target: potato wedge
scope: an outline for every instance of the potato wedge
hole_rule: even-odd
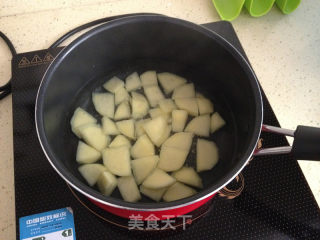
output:
[[[130,116],[131,116],[129,103],[126,101],[123,102],[117,107],[114,117],[115,120],[120,120],[130,118]]]
[[[136,202],[141,199],[141,196],[137,185],[132,175],[127,177],[122,177],[118,178],[118,187],[121,195],[124,200],[128,202]]]
[[[189,83],[180,86],[174,89],[174,91],[172,97],[173,99],[182,98],[194,98],[195,96],[195,90],[194,85],[193,83]]]
[[[103,117],[101,121],[102,123],[102,128],[103,132],[107,135],[116,135],[120,134],[120,133],[114,121],[113,121],[107,117]]]
[[[172,173],[172,176],[178,181],[191,186],[199,188],[203,188],[202,179],[192,167],[183,167],[177,171]]]
[[[135,72],[131,74],[126,78],[126,82],[125,86],[127,90],[127,91],[131,92],[130,91],[136,90],[140,88],[141,88],[142,84],[141,83],[140,78],[137,72]]]
[[[182,85],[188,81],[184,78],[179,76],[172,73],[166,72],[162,72],[164,73],[158,73],[157,76],[161,85],[165,92],[167,94],[171,93],[174,89]]]
[[[81,165],[78,169],[83,178],[86,180],[89,185],[90,186],[91,186],[95,185],[102,172],[106,171],[106,167],[101,164],[98,164],[94,163],[92,164],[87,164]]]
[[[101,173],[100,176],[97,181],[97,185],[99,190],[102,194],[106,196],[110,196],[114,190],[117,186],[117,180],[115,176],[111,173],[107,171],[105,171]]]
[[[173,184],[176,180],[171,176],[162,170],[157,168],[143,181],[142,185],[147,188],[156,189],[164,188],[169,186]]]
[[[124,82],[120,79],[117,77],[115,76],[110,79],[104,84],[103,83],[103,87],[107,90],[112,93],[115,93],[119,88],[124,87]]]
[[[132,97],[131,101],[132,111],[132,116],[135,120],[136,119],[142,118],[148,114],[149,106],[147,99],[141,94],[134,92],[131,93]]]
[[[78,107],[74,112],[74,113],[70,121],[72,132],[79,138],[81,138],[80,133],[78,129],[80,126],[85,125],[91,123],[96,123],[97,121],[93,116],[80,107]]]
[[[164,112],[159,108],[153,108],[149,110],[149,114],[152,119],[154,119],[160,116],[164,117],[166,121],[166,122],[170,122],[171,120],[171,118],[170,113],[166,113]]]
[[[142,119],[135,122],[135,131],[136,137],[140,137],[141,135],[145,134],[145,131],[143,127],[144,124],[151,120],[152,119],[148,118],[146,119]]]
[[[109,146],[110,148],[113,147],[128,146],[126,147],[131,148],[131,144],[129,140],[124,136],[123,135],[119,135],[117,136],[116,136],[110,144]]]
[[[93,163],[97,161],[101,158],[101,153],[94,148],[88,145],[81,141],[79,141],[77,149],[76,157],[76,161],[81,164],[84,164]]]
[[[114,116],[114,110],[115,106],[114,101],[114,95],[110,93],[93,93],[92,95],[92,99],[94,106],[96,110],[100,115],[110,117],[108,118],[113,118]]]
[[[196,97],[197,101],[199,112],[200,115],[207,114],[209,114],[213,112],[214,111],[214,107],[212,102],[209,99],[205,98],[197,98]]]
[[[116,122],[116,124],[120,132],[124,135],[130,138],[131,139],[135,139],[135,121],[132,119],[128,119],[130,120],[124,120]]]
[[[158,85],[157,76],[156,71],[148,71],[144,72],[144,73],[140,75],[140,79],[142,83],[142,85],[143,87],[155,85]]]
[[[197,154],[196,158],[197,172],[199,172],[212,169],[217,163],[219,158],[218,149],[217,145],[214,142],[203,139],[198,139],[197,142]]]
[[[144,195],[155,201],[159,202],[164,194],[166,192],[167,188],[154,189],[144,187],[142,184],[140,187],[140,192]]]
[[[218,112],[214,112],[216,113],[212,114],[211,119],[210,128],[210,132],[212,133],[218,130],[223,127],[226,123],[225,121]]]
[[[171,114],[171,113],[174,109],[178,109],[177,108],[175,104],[172,99],[164,99],[159,102],[159,106],[160,108],[164,113]]]
[[[175,171],[179,169],[183,166],[188,155],[189,151],[179,149],[165,146],[161,146],[160,156],[160,160],[157,167],[167,172]]]
[[[130,176],[131,174],[130,153],[129,148],[126,146],[121,146],[119,147],[107,148],[103,151],[102,156],[103,154],[103,162],[104,164],[111,173],[118,176]]]
[[[156,167],[158,163],[159,159],[159,156],[157,155],[152,155],[154,156],[150,156],[133,160],[131,162],[132,169],[136,182],[138,185],[142,183],[147,176],[149,176]]]
[[[185,125],[187,121],[188,115],[187,111],[183,110],[173,110],[172,113],[172,131],[175,132],[182,132],[184,129]]]
[[[196,98],[179,98],[174,100],[178,108],[182,110],[186,110],[190,115],[194,116],[198,116],[198,107]]]
[[[210,133],[210,117],[207,113],[206,115],[201,115],[192,119],[188,124],[185,129],[185,132],[190,132],[195,134],[196,135],[205,137],[209,137]]]
[[[171,136],[164,142],[162,146],[168,147],[175,148],[189,152],[190,150],[190,149],[194,135],[195,134],[184,132],[179,132],[181,133],[176,133]]]
[[[140,136],[134,144],[131,149],[131,156],[136,159],[137,158],[141,158],[154,155],[155,153],[155,149],[153,144],[149,138],[145,133],[144,135]]]
[[[160,101],[165,98],[158,85],[150,85],[152,86],[148,86],[144,87],[144,92],[148,100],[151,107],[154,107],[158,105],[159,101]]]
[[[80,134],[86,143],[97,150],[100,151],[107,147],[110,141],[110,137],[105,135],[102,130],[102,128],[98,125],[94,123],[91,123],[89,124],[84,125],[80,127],[79,126],[79,130]]]
[[[159,147],[169,138],[171,131],[171,127],[172,129],[171,125],[167,125],[162,135],[155,143],[156,146]]]
[[[166,120],[162,117],[160,116],[149,121],[143,125],[143,127],[145,131],[151,140],[154,144],[158,143],[158,141],[160,141],[163,135],[167,129],[167,125]]]
[[[172,186],[169,187],[163,196],[163,200],[166,202],[168,202],[182,199],[188,197],[189,197],[197,193],[197,191],[192,188],[185,185],[179,182],[177,182],[172,185]]]
[[[124,87],[122,87],[118,89],[117,90],[115,93],[115,105],[119,105],[121,103],[125,101],[129,101],[130,99],[130,97],[127,91]]]

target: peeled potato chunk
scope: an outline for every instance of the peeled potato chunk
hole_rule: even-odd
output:
[[[130,107],[128,102],[126,101],[124,102],[123,102],[118,106],[116,111],[114,117],[115,120],[119,120],[123,119],[130,118],[131,114],[130,113]]]
[[[166,122],[170,122],[170,113],[166,113],[159,108],[153,108],[149,110],[149,114],[151,117],[153,119],[158,117],[161,116],[165,118]]]
[[[185,185],[179,182],[177,182],[170,186],[163,196],[163,200],[166,202],[174,201],[177,200],[192,196],[193,195],[197,193],[197,191],[192,188]]]
[[[164,95],[163,94],[158,86],[159,85],[152,85],[148,86],[145,86],[144,88],[144,92],[148,100],[151,107],[153,107],[157,106],[160,100],[164,99]]]
[[[123,135],[119,135],[117,136],[116,136],[110,144],[109,146],[110,148],[113,147],[128,146],[126,147],[131,148],[131,144],[129,140],[124,136]]]
[[[120,133],[116,125],[112,120],[107,117],[103,117],[101,121],[102,122],[102,126],[103,132],[107,135],[116,135],[120,134]]]
[[[171,131],[171,125],[167,125],[167,126],[164,131],[162,135],[155,143],[156,146],[159,147],[167,140],[170,135]]]
[[[81,141],[79,141],[77,149],[76,157],[76,161],[81,164],[88,163],[93,163],[95,162],[101,158],[101,153],[92,147],[88,145]]]
[[[136,119],[142,118],[148,114],[149,106],[148,102],[145,97],[141,94],[134,92],[132,92],[132,98],[131,102],[132,108],[132,116],[135,120]]]
[[[158,73],[157,75],[160,83],[166,94],[167,94],[171,93],[174,89],[182,85],[188,81],[186,79],[174,74],[166,72],[162,72],[164,73]]]
[[[97,164],[93,163],[95,164],[85,164],[79,167],[78,169],[80,173],[90,186],[92,186],[96,183],[102,172],[106,171],[106,167],[101,164]]]
[[[199,172],[212,169],[217,163],[219,158],[218,152],[218,148],[216,144],[214,142],[203,139],[198,139],[197,142],[197,154],[196,158],[197,172]]]
[[[201,188],[203,188],[202,180],[195,170],[191,167],[182,167],[181,169],[173,173],[172,174],[173,177],[178,181],[194,187]]]
[[[122,87],[118,89],[117,90],[115,93],[115,105],[117,105],[123,102],[124,101],[129,101],[130,99],[130,97],[127,91],[124,87]]]
[[[185,150],[181,150],[181,149],[164,146],[161,147],[160,156],[160,160],[157,167],[167,172],[175,171],[181,168],[184,164],[189,152]]]
[[[207,115],[203,115],[193,118],[188,124],[185,129],[185,132],[191,132],[199,136],[209,137],[210,133],[210,117],[207,113]]]
[[[79,106],[75,111],[72,117],[70,122],[72,131],[76,134],[75,135],[81,138],[80,133],[78,128],[83,125],[85,125],[91,123],[96,123],[97,121],[93,116],[81,108]]]
[[[114,107],[115,109],[114,100],[114,95],[110,93],[93,93],[92,96],[92,100],[95,108],[97,112],[103,116],[108,116],[106,117],[113,118],[114,116]]]
[[[140,75],[140,77],[142,84],[143,87],[147,86],[158,85],[157,78],[157,76],[156,71],[148,71],[144,72],[144,73]]]
[[[183,110],[173,110],[172,113],[172,131],[175,132],[182,132],[184,129],[188,116],[188,115],[187,111]]]
[[[132,147],[131,150],[131,156],[134,158],[140,158],[154,155],[155,153],[155,149],[153,144],[146,134],[140,136]]]
[[[212,114],[211,118],[210,131],[212,133],[218,130],[223,127],[226,123],[225,121],[218,112],[214,112],[216,113]]]
[[[198,116],[198,107],[196,98],[179,98],[174,100],[178,108],[182,110],[186,110],[190,115],[194,116]]]
[[[155,156],[150,156],[133,160],[132,159],[131,163],[133,174],[138,185],[142,183],[147,176],[155,169],[157,165],[159,160],[159,156],[157,155],[153,155]]]
[[[163,195],[167,189],[168,188],[153,189],[144,187],[142,184],[140,187],[140,192],[151,199],[158,202],[160,201]]]
[[[166,113],[170,113],[169,114],[175,109],[177,109],[176,105],[175,104],[172,99],[164,99],[159,102],[159,106],[162,111]]]
[[[142,119],[138,121],[135,122],[135,131],[136,137],[140,137],[141,135],[145,134],[145,131],[143,127],[144,124],[151,120],[152,119],[148,118],[146,119]]]
[[[171,136],[163,143],[163,147],[168,147],[175,148],[189,152],[192,142],[194,134],[185,132],[179,132],[181,133],[176,133]]]
[[[176,181],[175,178],[174,178],[162,170],[157,168],[144,180],[144,181],[142,184],[144,187],[154,189],[164,188],[169,186],[175,182]]]
[[[128,119],[130,120],[125,120],[117,122],[116,123],[117,126],[120,132],[124,135],[132,139],[135,139],[135,123],[133,119]]]
[[[131,176],[127,176],[129,177],[122,177],[118,178],[118,187],[122,197],[125,201],[130,202],[136,202],[141,199],[141,196],[137,185],[133,177]]]
[[[131,74],[126,78],[126,82],[125,86],[128,92],[129,90],[129,92],[140,88],[141,88],[142,84],[141,83],[140,78],[137,72],[135,72]]]
[[[109,172],[107,171],[105,171],[101,173],[100,176],[97,181],[97,185],[99,190],[102,194],[106,196],[110,196],[114,190],[117,186],[117,180],[115,176]]]
[[[195,97],[195,90],[194,85],[193,83],[189,83],[180,86],[174,89],[174,91],[172,97],[173,99],[182,98],[191,98]]]
[[[160,116],[149,121],[143,125],[145,131],[153,143],[155,144],[159,141],[166,130],[167,125],[166,120],[162,117]]]
[[[102,130],[100,126],[96,124],[92,123],[81,126],[79,129],[80,134],[86,143],[94,148],[99,151],[101,151],[108,146],[108,145],[110,141],[110,137],[105,135]]]
[[[118,176],[130,176],[131,174],[130,155],[129,148],[126,146],[119,146],[121,147],[106,148],[103,152],[103,162],[104,164],[110,172]]]
[[[110,92],[115,93],[119,88],[124,87],[124,82],[120,79],[117,77],[115,76],[110,79],[104,84],[103,85],[104,88]]]
[[[200,115],[207,114],[209,114],[213,112],[214,110],[213,104],[212,103],[209,99],[205,98],[197,98],[196,97],[197,101],[199,112]]]

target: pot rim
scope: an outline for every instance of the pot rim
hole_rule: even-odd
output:
[[[248,62],[240,52],[224,38],[218,34],[202,26],[183,20],[175,18],[157,15],[138,15],[120,18],[98,26],[90,30],[74,40],[60,52],[48,67],[41,81],[37,94],[35,108],[35,119],[37,135],[42,149],[49,162],[56,172],[69,184],[75,189],[87,197],[108,206],[122,209],[140,211],[160,211],[178,208],[193,204],[206,198],[217,192],[235,178],[243,169],[253,154],[260,135],[262,125],[263,113],[263,109],[262,96],[257,78],[253,70]],[[63,164],[59,162],[50,148],[46,138],[43,122],[43,103],[44,93],[48,80],[54,72],[56,66],[60,64],[65,56],[69,54],[72,50],[95,34],[120,25],[135,22],[135,23],[143,21],[161,21],[178,25],[203,34],[219,43],[223,48],[233,55],[249,77],[248,78],[253,89],[257,89],[253,93],[256,105],[256,120],[253,133],[249,144],[241,160],[239,160],[232,170],[209,188],[205,189],[190,197],[170,202],[140,203],[132,203],[119,199],[105,196],[83,183],[71,174]]]

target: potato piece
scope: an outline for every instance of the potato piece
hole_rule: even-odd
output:
[[[174,201],[177,200],[192,196],[193,195],[197,193],[197,191],[192,188],[185,185],[179,182],[177,182],[170,186],[163,196],[163,200],[166,202]]]
[[[150,156],[142,158],[136,159],[137,160],[132,160],[131,163],[133,174],[138,185],[142,183],[147,176],[155,169],[157,165],[159,160],[159,156],[157,155],[153,155],[155,156]]]
[[[97,185],[99,190],[102,194],[106,196],[110,196],[114,190],[117,186],[117,180],[115,176],[109,172],[107,171],[105,171],[101,173],[100,176],[97,181]]]
[[[104,88],[110,92],[115,93],[119,88],[124,87],[124,82],[120,79],[117,77],[115,76],[110,79],[104,84],[103,85]]]
[[[162,135],[159,139],[155,144],[157,147],[160,147],[163,143],[164,142],[169,138],[171,131],[171,125],[167,125],[167,126],[164,131]]]
[[[126,82],[125,86],[128,92],[129,90],[129,92],[140,88],[141,88],[142,84],[141,83],[140,78],[137,72],[135,72],[131,74],[126,78]]]
[[[159,106],[162,111],[166,113],[170,113],[169,114],[175,109],[177,109],[176,105],[175,104],[172,99],[164,99],[159,102]]]
[[[161,147],[160,155],[160,159],[159,163],[157,167],[167,172],[175,171],[181,168],[184,164],[189,152],[185,150],[181,150],[181,149],[164,146]]]
[[[116,125],[112,120],[107,117],[103,117],[101,121],[102,122],[102,126],[103,132],[107,135],[116,135],[120,134],[120,133]]]
[[[183,110],[173,110],[172,113],[172,131],[175,132],[182,132],[184,129],[188,116],[188,115],[187,111]]]
[[[154,144],[158,143],[158,141],[160,141],[164,133],[167,129],[166,130],[167,125],[166,121],[163,117],[159,116],[159,117],[153,119],[144,124],[143,127],[145,131],[151,140]]]
[[[108,116],[106,117],[113,118],[114,116],[114,107],[115,109],[114,100],[114,95],[110,93],[93,93],[92,96],[92,100],[95,108],[97,112],[103,116]]]
[[[131,148],[131,144],[129,140],[124,136],[123,135],[119,135],[117,136],[116,136],[110,144],[109,146],[110,148],[113,147],[128,146],[126,147]]]
[[[135,131],[136,137],[140,137],[141,135],[145,134],[145,131],[143,127],[144,124],[151,120],[150,118],[146,118],[148,119],[143,119],[135,122]]]
[[[148,114],[149,106],[148,102],[145,97],[141,94],[134,92],[132,92],[132,98],[131,102],[132,108],[132,116],[135,120],[136,119],[142,118]]]
[[[198,116],[198,107],[196,98],[179,98],[174,100],[178,108],[182,110],[186,110],[190,115],[194,116]]]
[[[118,106],[114,116],[115,121],[116,120],[120,120],[128,118],[130,118],[131,114],[130,113],[130,107],[128,102],[126,101],[124,102],[123,102]]]
[[[119,105],[121,103],[125,101],[129,101],[130,99],[130,97],[127,91],[124,87],[122,87],[118,89],[117,90],[115,93],[115,105]]]
[[[197,142],[197,154],[196,158],[197,172],[199,172],[212,169],[217,163],[219,158],[218,149],[217,145],[214,142],[203,139],[198,139]]]
[[[160,100],[164,99],[164,96],[160,89],[157,85],[150,85],[152,86],[148,86],[144,87],[144,92],[148,100],[151,107],[153,107],[157,106]]]
[[[211,118],[210,131],[212,133],[218,130],[223,127],[226,123],[225,121],[218,112],[214,112],[216,113],[212,114]]]
[[[92,186],[96,183],[102,172],[106,171],[106,167],[101,164],[97,164],[93,163],[94,164],[87,164],[81,165],[78,169],[80,173],[90,186]]]
[[[168,147],[175,148],[189,152],[192,143],[193,137],[194,136],[192,133],[180,132],[181,133],[176,133],[169,137],[163,144],[163,146]]]
[[[140,191],[141,193],[155,201],[159,202],[164,194],[166,192],[167,188],[154,189],[144,187],[142,184],[140,187]]]
[[[97,121],[93,116],[84,110],[80,107],[78,107],[74,112],[74,113],[70,121],[72,131],[77,137],[81,138],[80,133],[78,129],[80,126],[85,125],[91,123],[96,123]]]
[[[172,174],[173,177],[178,181],[186,184],[192,186],[199,188],[203,188],[202,180],[195,170],[191,167],[182,167],[181,169],[173,173]]]
[[[131,156],[134,158],[140,158],[154,155],[155,153],[155,149],[153,144],[146,134],[140,136],[132,147],[131,150]]]
[[[116,124],[120,132],[124,135],[130,138],[131,139],[135,139],[135,121],[132,119],[128,119],[130,120],[125,120],[116,122]]]
[[[212,103],[209,99],[205,98],[197,98],[196,97],[197,101],[199,112],[200,115],[207,114],[209,114],[213,112],[214,110],[213,104]]]
[[[165,92],[167,94],[171,93],[174,89],[182,85],[188,81],[186,79],[174,74],[166,72],[162,72],[164,73],[158,73],[157,76],[161,85]]]
[[[140,200],[141,198],[141,196],[137,185],[133,177],[131,176],[127,176],[129,177],[122,177],[118,178],[118,187],[122,197],[125,201],[130,202],[136,202]]]
[[[158,189],[167,187],[173,184],[176,180],[171,176],[167,174],[167,173],[160,169],[156,168],[144,181],[142,184],[144,187],[154,189]]]
[[[95,149],[81,141],[79,141],[77,149],[76,157],[76,161],[81,164],[87,163],[93,163],[97,161],[101,158],[101,153]]]
[[[209,137],[210,133],[210,117],[207,113],[206,115],[202,115],[194,118],[189,122],[185,129],[185,132],[190,132],[195,134],[196,135],[200,136]]]
[[[119,146],[121,147],[106,148],[103,152],[103,162],[104,164],[110,172],[118,176],[129,176],[131,175],[130,154],[129,148],[126,146]]]
[[[148,71],[144,72],[144,73],[140,75],[140,77],[142,84],[143,87],[155,85],[158,85],[157,78],[157,76],[156,71]]]
[[[86,143],[92,147],[94,147],[96,150],[101,151],[108,146],[108,145],[110,141],[110,137],[105,135],[102,130],[100,126],[94,123],[89,123],[91,124],[82,125],[84,126],[79,127],[79,130],[80,134]]]
[[[154,108],[149,110],[149,114],[152,119],[154,119],[160,116],[164,117],[166,121],[166,122],[170,122],[171,120],[170,114],[168,113],[163,112],[160,108]]]
[[[174,91],[172,97],[173,99],[182,98],[191,98],[195,97],[195,90],[194,85],[193,83],[189,83],[180,86],[174,89]]]

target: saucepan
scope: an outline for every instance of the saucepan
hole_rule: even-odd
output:
[[[79,37],[63,49],[51,64],[45,74],[38,91],[35,110],[35,118],[38,137],[47,159],[60,176],[76,190],[83,194],[100,207],[119,216],[128,217],[133,214],[139,214],[144,217],[154,214],[160,218],[164,215],[178,216],[192,211],[211,199],[216,193],[238,175],[253,155],[289,153],[298,159],[320,160],[320,129],[300,126],[294,131],[263,125],[263,104],[259,84],[253,70],[243,56],[231,44],[218,34],[196,24],[175,18],[156,15],[139,15],[117,19],[96,27]],[[70,120],[76,107],[81,106],[92,114],[96,114],[90,101],[92,92],[113,76],[124,78],[130,73],[136,71],[140,74],[147,70],[155,70],[159,72],[170,72],[180,75],[193,82],[197,88],[214,102],[215,108],[228,123],[211,138],[219,146],[220,160],[212,170],[201,173],[204,188],[193,196],[172,202],[154,202],[143,197],[139,202],[133,203],[124,201],[117,192],[109,196],[104,196],[95,189],[88,186],[78,171],[78,165],[75,160],[77,140],[70,127]],[[261,131],[268,131],[293,136],[295,140],[292,147],[282,147],[270,149],[256,149]]]

